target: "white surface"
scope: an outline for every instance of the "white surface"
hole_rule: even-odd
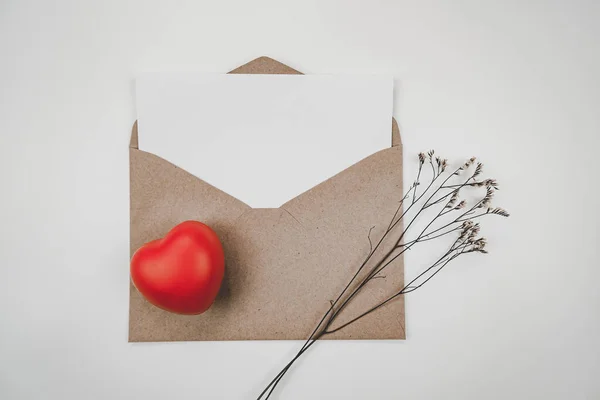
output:
[[[407,298],[407,342],[319,343],[294,370],[276,398],[287,400],[314,398],[351,399],[597,399],[600,395],[600,310],[598,234],[597,148],[600,143],[600,61],[598,48],[600,5],[595,1],[347,1],[187,1],[159,2],[151,1],[55,2],[3,0],[0,4],[0,263],[0,397],[4,399],[252,399],[299,345],[295,342],[127,344],[128,260],[128,139],[134,117],[133,78],[142,70],[186,69],[220,73],[260,55],[271,55],[307,73],[377,73],[395,76],[395,113],[401,128],[407,156],[431,147],[453,159],[477,154],[502,186],[496,202],[513,212],[510,220],[494,220],[484,226],[491,255],[467,259]],[[422,267],[420,254],[410,251],[406,258],[408,277]],[[406,176],[409,183],[415,166],[406,160]]]
[[[183,169],[255,208],[276,208],[371,154],[390,146],[391,140],[390,126],[393,110],[393,80],[389,77],[366,75],[240,75],[181,73],[143,73],[136,80],[136,102],[140,149],[158,155]]]

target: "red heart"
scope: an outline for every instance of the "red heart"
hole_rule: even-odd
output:
[[[215,232],[208,226],[196,221],[186,221],[176,226],[162,239],[152,241],[146,244],[136,251],[131,260],[131,276],[134,285],[147,300],[156,306],[171,312],[190,315],[203,313],[212,305],[218,293],[224,274],[224,255],[221,243]]]

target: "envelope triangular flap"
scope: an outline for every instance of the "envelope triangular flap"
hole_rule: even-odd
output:
[[[269,57],[263,56],[251,61],[229,72],[233,74],[297,74],[302,75],[302,73],[284,64]]]
[[[327,308],[331,299],[343,288],[369,250],[368,236],[371,226],[373,235],[381,235],[402,196],[402,152],[397,124],[392,120],[392,147],[374,154],[288,202],[278,209],[254,209],[159,157],[137,150],[137,125],[133,129],[130,143],[131,181],[131,253],[145,242],[164,236],[175,224],[188,219],[200,220],[212,226],[222,238],[227,260],[225,279],[221,293],[212,308],[204,314],[192,317],[170,314],[151,305],[131,286],[130,295],[130,341],[235,340],[260,339],[305,339]],[[404,339],[404,301],[400,298],[360,321],[334,334],[332,339]],[[401,256],[383,279],[376,279],[348,306],[347,315],[352,316],[379,302],[403,284],[403,264]],[[276,74],[301,74],[298,71],[267,57],[261,57],[235,69],[231,73]]]

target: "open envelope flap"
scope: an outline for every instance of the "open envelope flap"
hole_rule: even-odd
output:
[[[252,209],[245,204],[157,156],[137,150],[137,129],[134,125],[130,141],[131,200],[131,253],[148,241],[164,236],[175,224],[189,219],[200,220],[212,226],[223,240],[227,260],[225,280],[217,301],[210,310],[199,316],[182,316],[169,313],[151,305],[130,284],[130,341],[244,340],[249,339],[305,339],[336,296],[351,277],[369,251],[368,229],[374,225],[371,238],[377,239],[386,227],[402,196],[402,151],[397,124],[392,122],[392,147],[376,153],[288,202],[278,209]],[[335,339],[404,339],[404,301],[401,297],[367,317],[329,337]],[[340,322],[353,317],[388,296],[403,284],[403,264],[400,256],[379,279],[373,280],[349,305]],[[300,73],[268,57],[262,57],[236,69],[232,73]]]

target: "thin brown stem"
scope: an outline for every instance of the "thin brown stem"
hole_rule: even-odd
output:
[[[428,272],[433,268],[439,265],[439,261],[432,266],[427,269],[416,278],[403,288],[402,290],[383,301],[377,305],[364,312],[358,316],[349,321],[334,329],[325,331],[324,334],[331,334],[336,332],[357,321],[381,307],[403,294],[413,291],[422,286],[441,270],[444,267],[451,261],[458,257],[459,255],[464,253],[459,253],[459,254],[452,256],[442,264],[442,266],[421,284],[416,287],[412,290],[406,291],[414,281]]]
[[[484,207],[491,198],[496,187],[495,180],[482,181],[488,186],[486,196],[452,221],[439,228],[428,231],[439,218],[463,206],[455,206],[460,189],[466,186],[483,186],[481,182],[476,185],[469,182],[480,174],[482,164],[478,164],[474,174],[459,185],[446,185],[449,179],[458,174],[462,167],[443,180],[429,196],[400,234],[393,247],[385,253],[354,289],[348,294],[351,287],[387,237],[404,218],[414,205],[420,202],[446,169],[446,161],[436,157],[437,171],[433,161],[433,151],[428,153],[432,173],[431,181],[422,193],[418,195],[418,189],[424,157],[423,153],[419,157],[420,162],[417,179],[400,202],[388,226],[374,246],[371,237],[374,226],[368,231],[369,252],[352,277],[334,301],[330,299],[330,306],[301,348],[273,379],[256,400],[261,400],[266,394],[266,399],[270,398],[285,375],[299,358],[322,337],[339,331],[373,312],[401,295],[413,292],[427,283],[452,261],[463,254],[477,251],[484,252],[485,240],[476,238],[480,225],[464,222],[490,214],[509,216],[503,209],[490,209],[483,213],[474,215],[476,209]],[[437,239],[462,229],[461,234],[454,242],[448,251],[428,268],[413,279],[399,291],[375,306],[370,308],[351,320],[335,328],[331,328],[332,324],[349,303],[369,281],[382,276],[378,275],[405,252],[418,243]],[[453,196],[449,203],[436,214],[415,239],[406,243],[401,243],[407,232],[426,209],[442,202],[450,196]],[[401,212],[404,200],[410,197],[410,191],[413,191],[411,204]],[[443,188],[452,190],[436,200],[432,200]],[[473,158],[463,166],[467,169],[475,159]]]

